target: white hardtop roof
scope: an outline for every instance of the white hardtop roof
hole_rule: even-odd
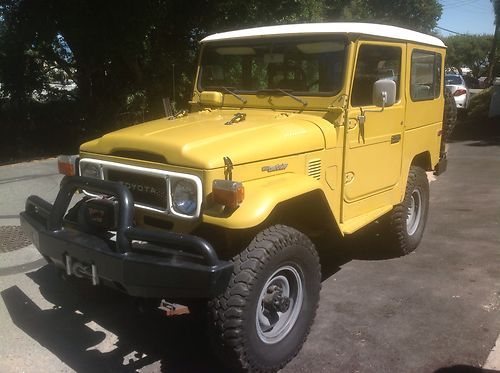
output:
[[[429,35],[398,27],[378,24],[366,23],[347,23],[340,22],[336,23],[320,23],[296,24],[272,26],[260,27],[219,33],[208,36],[201,40],[202,43],[216,41],[261,38],[286,35],[294,35],[299,36],[317,34],[348,34],[367,35],[404,41],[408,41],[440,47],[445,47],[444,43],[439,39]]]

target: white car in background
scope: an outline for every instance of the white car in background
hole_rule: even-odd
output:
[[[470,93],[462,76],[457,74],[445,74],[445,86],[453,95],[458,109],[467,109],[469,103],[470,97]]]

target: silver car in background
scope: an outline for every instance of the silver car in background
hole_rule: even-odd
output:
[[[445,86],[453,95],[458,109],[467,109],[469,103],[470,97],[470,93],[462,76],[457,74],[445,74]]]

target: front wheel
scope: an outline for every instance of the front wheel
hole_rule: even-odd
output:
[[[429,184],[426,173],[422,168],[415,166],[410,167],[404,200],[400,204],[396,205],[389,215],[387,231],[388,241],[390,248],[397,255],[402,256],[410,253],[416,249],[422,238],[427,218],[429,206]]]
[[[236,370],[271,372],[279,370],[299,352],[309,332],[318,306],[321,283],[321,273],[318,256],[312,242],[303,234],[293,228],[281,225],[276,225],[265,230],[258,234],[246,249],[234,258],[234,270],[228,287],[224,293],[210,302],[210,317],[209,330],[216,352],[230,367]]]

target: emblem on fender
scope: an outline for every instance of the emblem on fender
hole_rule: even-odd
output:
[[[264,172],[271,172],[280,171],[286,169],[288,165],[287,163],[283,163],[279,164],[271,166],[265,166],[260,169]]]

